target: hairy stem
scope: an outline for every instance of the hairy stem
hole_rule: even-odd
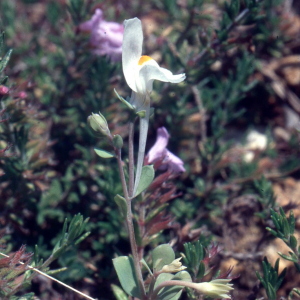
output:
[[[131,248],[132,255],[133,257],[136,274],[138,279],[139,285],[142,295],[142,299],[146,299],[146,293],[143,279],[141,270],[141,266],[139,261],[139,257],[136,243],[134,230],[132,213],[131,200],[129,197],[128,191],[127,187],[123,168],[122,163],[121,154],[121,150],[116,148],[116,152],[119,170],[124,196],[126,200],[127,204],[127,212],[126,221],[128,232]]]

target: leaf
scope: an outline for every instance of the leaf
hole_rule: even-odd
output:
[[[135,196],[139,195],[141,193],[149,187],[153,180],[155,175],[154,169],[153,165],[146,165],[148,166],[143,166],[140,180],[138,186]]]
[[[100,149],[95,148],[94,150],[97,155],[103,158],[111,158],[115,156],[111,153],[107,151]]]
[[[122,287],[125,291],[128,294],[133,297],[135,297],[141,299],[141,295],[138,283],[137,277],[135,272],[134,263],[132,258],[127,256],[121,256],[114,259],[113,260],[113,264],[116,271]]]
[[[295,220],[293,210],[291,210],[290,213],[289,220],[290,230],[290,234],[293,234],[294,233],[295,225]]]
[[[134,110],[134,107],[127,101],[117,93],[116,89],[114,89],[114,91],[120,101],[124,103],[129,109]]]
[[[158,297],[158,299],[163,300],[176,300],[180,297],[182,292],[183,286],[167,286],[169,287],[165,287],[159,292]],[[173,280],[180,280],[184,281],[193,282],[189,273],[185,271],[182,271],[174,275],[167,273],[163,273],[159,275],[155,284],[155,288],[160,284],[164,282],[164,281]]]
[[[203,261],[201,261],[199,267],[198,273],[197,275],[197,279],[202,279],[203,275],[204,277],[205,271],[205,265]]]
[[[111,287],[114,295],[117,300],[128,300],[128,298],[126,294],[124,292],[119,286],[112,284],[111,283]]]
[[[0,73],[4,70],[9,61],[11,54],[13,50],[11,48],[5,55],[1,61],[0,62]]]
[[[153,274],[150,268],[144,259],[143,257],[140,261],[145,268],[146,268],[152,277]]]
[[[297,247],[297,240],[294,235],[291,235],[290,238],[290,245],[292,249],[296,249]]]
[[[114,199],[120,210],[123,217],[126,218],[127,214],[127,204],[126,199],[121,196],[117,194],[114,198]]]
[[[169,244],[162,244],[155,248],[152,252],[152,256],[153,268],[154,272],[160,271],[164,265],[167,265],[171,263],[175,260],[175,254],[172,248]]]

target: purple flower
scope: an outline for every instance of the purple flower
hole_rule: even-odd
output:
[[[166,169],[166,167],[171,171],[174,173],[178,173],[185,172],[184,164],[183,161],[172,153],[166,148],[168,143],[169,137],[169,135],[165,127],[160,127],[157,131],[157,137],[156,141],[154,145],[149,151],[146,157],[146,161],[149,163],[153,163],[159,160],[162,160],[162,166],[158,169]]]
[[[122,48],[122,43],[123,39],[124,29],[123,25],[115,22],[108,22],[103,19],[103,13],[101,9],[96,9],[95,13],[90,20],[83,23],[79,25],[81,31],[91,32],[90,43],[93,48],[93,53],[100,56],[108,55],[112,61],[117,61],[121,60]]]

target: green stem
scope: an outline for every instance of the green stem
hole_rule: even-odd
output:
[[[129,196],[132,197],[133,197],[134,185],[134,120],[129,122]]]
[[[126,221],[128,232],[134,263],[136,274],[138,279],[139,285],[142,295],[142,299],[146,299],[146,293],[143,279],[141,269],[139,258],[135,236],[134,230],[132,213],[131,200],[129,197],[128,191],[127,187],[123,168],[122,163],[121,154],[121,150],[119,149],[115,149],[115,150],[117,157],[118,164],[121,180],[124,196],[126,200],[127,204],[127,212]]]
[[[150,113],[150,99],[147,99],[145,118],[140,118],[140,126],[139,143],[139,147],[137,163],[136,175],[135,180],[133,196],[135,195],[140,181],[144,160],[145,152],[147,137],[149,121]]]

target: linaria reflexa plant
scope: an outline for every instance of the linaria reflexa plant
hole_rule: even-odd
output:
[[[127,294],[138,299],[148,299],[175,300],[179,298],[184,286],[212,298],[230,298],[229,292],[234,289],[230,283],[231,279],[223,278],[217,278],[209,282],[197,283],[197,278],[193,281],[190,274],[175,255],[172,247],[168,244],[159,245],[151,252],[152,267],[139,255],[134,227],[133,218],[132,204],[152,183],[155,175],[153,165],[147,165],[143,166],[151,106],[150,95],[152,91],[154,80],[173,83],[179,83],[185,80],[185,74],[173,75],[171,71],[160,67],[151,57],[142,54],[143,35],[141,21],[137,18],[124,20],[124,34],[122,50],[122,61],[123,71],[126,81],[132,92],[131,97],[126,100],[116,93],[118,97],[132,112],[129,121],[129,155],[128,160],[129,178],[127,182],[124,172],[124,163],[121,156],[123,144],[121,136],[117,135],[111,136],[106,118],[100,113],[91,115],[88,119],[89,124],[95,133],[106,136],[114,152],[112,153],[99,149],[94,150],[101,158],[117,158],[118,166],[123,189],[123,196],[116,195],[115,200],[120,209],[126,223],[131,247],[131,256],[119,256],[112,261],[122,287]],[[134,172],[134,157],[133,136],[136,117],[139,117],[139,146],[137,157],[136,172]],[[200,261],[204,258],[202,250],[202,258],[199,253],[197,262],[201,268],[201,276],[205,275],[205,265]],[[160,153],[165,155],[168,136],[167,130],[162,128],[165,138],[165,145]],[[142,264],[147,269],[148,277],[146,281],[142,271]],[[148,156],[147,161],[152,163],[151,155],[155,148]],[[184,170],[181,161],[180,170]],[[159,139],[162,132],[158,132]],[[171,159],[166,156],[166,160]]]

